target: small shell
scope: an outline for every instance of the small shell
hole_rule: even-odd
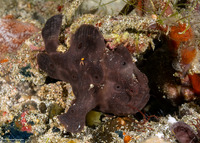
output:
[[[197,135],[196,134],[194,130],[187,124],[181,121],[174,123],[170,128],[173,133],[178,141],[181,143],[197,143],[198,141]]]

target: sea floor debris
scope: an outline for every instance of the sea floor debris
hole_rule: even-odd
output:
[[[200,16],[199,12],[200,2],[196,0],[180,1],[173,1],[171,0],[160,2],[160,0],[148,0],[143,3],[143,8],[140,0],[132,6],[133,10],[123,15],[117,15],[118,10],[109,16],[104,5],[108,3],[115,5],[114,1],[105,1],[99,4],[98,12],[93,9],[83,12],[85,4],[81,5],[84,0],[65,1],[56,1],[50,0],[43,2],[36,0],[27,1],[23,0],[19,2],[11,0],[0,2],[0,11],[2,18],[8,15],[13,15],[18,21],[31,23],[40,29],[44,26],[45,21],[55,14],[63,13],[63,22],[59,39],[60,44],[57,50],[62,53],[70,48],[70,35],[74,33],[81,24],[91,24],[99,28],[105,38],[106,46],[114,50],[119,44],[123,44],[132,54],[132,59],[137,65],[147,76],[150,82],[151,97],[146,107],[139,114],[123,117],[115,116],[93,111],[87,117],[89,121],[86,125],[81,133],[74,134],[67,132],[63,126],[59,123],[57,116],[62,113],[67,112],[75,98],[71,85],[65,82],[56,80],[48,77],[46,73],[40,70],[37,63],[36,57],[38,53],[44,50],[44,45],[40,31],[23,42],[18,48],[15,54],[9,53],[0,62],[0,143],[12,141],[19,142],[60,142],[77,143],[114,142],[125,143],[132,142],[137,143],[158,142],[170,142],[174,143],[178,142],[175,135],[170,128],[177,122],[184,122],[193,129],[196,134],[199,129],[200,109],[199,93],[200,71],[199,54],[200,46],[199,39],[200,35],[199,22]],[[154,114],[157,118],[147,118]],[[132,4],[127,1],[129,6]],[[144,112],[144,116],[140,115]]]

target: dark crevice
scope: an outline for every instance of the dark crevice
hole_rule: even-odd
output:
[[[169,83],[173,85],[180,85],[180,80],[172,75],[177,71],[174,70],[172,66],[172,62],[174,58],[172,53],[169,50],[169,41],[164,35],[162,36],[161,36],[159,40],[157,39],[154,40],[155,45],[155,49],[153,50],[148,50],[143,54],[141,59],[136,63],[139,69],[144,73],[145,73],[148,78],[149,82],[150,92],[151,97],[146,107],[151,107],[147,110],[146,114],[151,115],[161,116],[165,116],[168,114],[172,114],[176,112],[177,110],[177,105],[181,104],[183,102],[183,98],[182,97],[171,100],[163,98],[164,95],[165,97],[165,93],[163,90],[163,85],[167,83]],[[141,114],[137,112],[136,117],[138,116],[138,118],[143,118]]]
[[[52,78],[48,76],[47,75],[45,82],[45,84],[56,83],[57,81],[61,81],[60,80]]]

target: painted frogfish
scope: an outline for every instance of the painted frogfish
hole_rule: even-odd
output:
[[[150,96],[149,94],[148,79],[136,66],[132,61],[132,58],[129,52],[123,45],[119,45],[113,51],[106,47],[104,38],[98,29],[92,25],[82,24],[71,37],[71,41],[69,50],[63,53],[55,51],[59,44],[59,37],[62,21],[62,15],[56,15],[48,19],[42,31],[42,35],[45,45],[45,51],[38,54],[37,61],[40,69],[44,71],[52,78],[68,82],[71,84],[74,94],[76,98],[67,112],[58,116],[59,121],[64,125],[68,132],[72,132],[74,133],[79,132],[84,128],[86,114],[93,109],[106,113],[110,113],[115,115],[124,116],[130,114],[134,114],[141,110],[145,106],[148,101]]]

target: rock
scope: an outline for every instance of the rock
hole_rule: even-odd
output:
[[[153,136],[149,138],[142,143],[171,143],[160,138]]]
[[[106,15],[115,15],[119,14],[119,13],[124,6],[125,6],[126,2],[122,0],[117,0],[113,1],[109,0],[102,0],[101,3],[99,1],[89,0],[85,0],[79,7],[77,11],[78,14],[89,14]]]
[[[57,104],[55,103],[54,103],[50,105],[49,112],[49,118],[51,119],[55,116],[60,114],[65,111],[64,110],[64,109]]]
[[[40,102],[39,109],[41,113],[46,113],[47,108],[45,103],[43,101],[41,104]]]

